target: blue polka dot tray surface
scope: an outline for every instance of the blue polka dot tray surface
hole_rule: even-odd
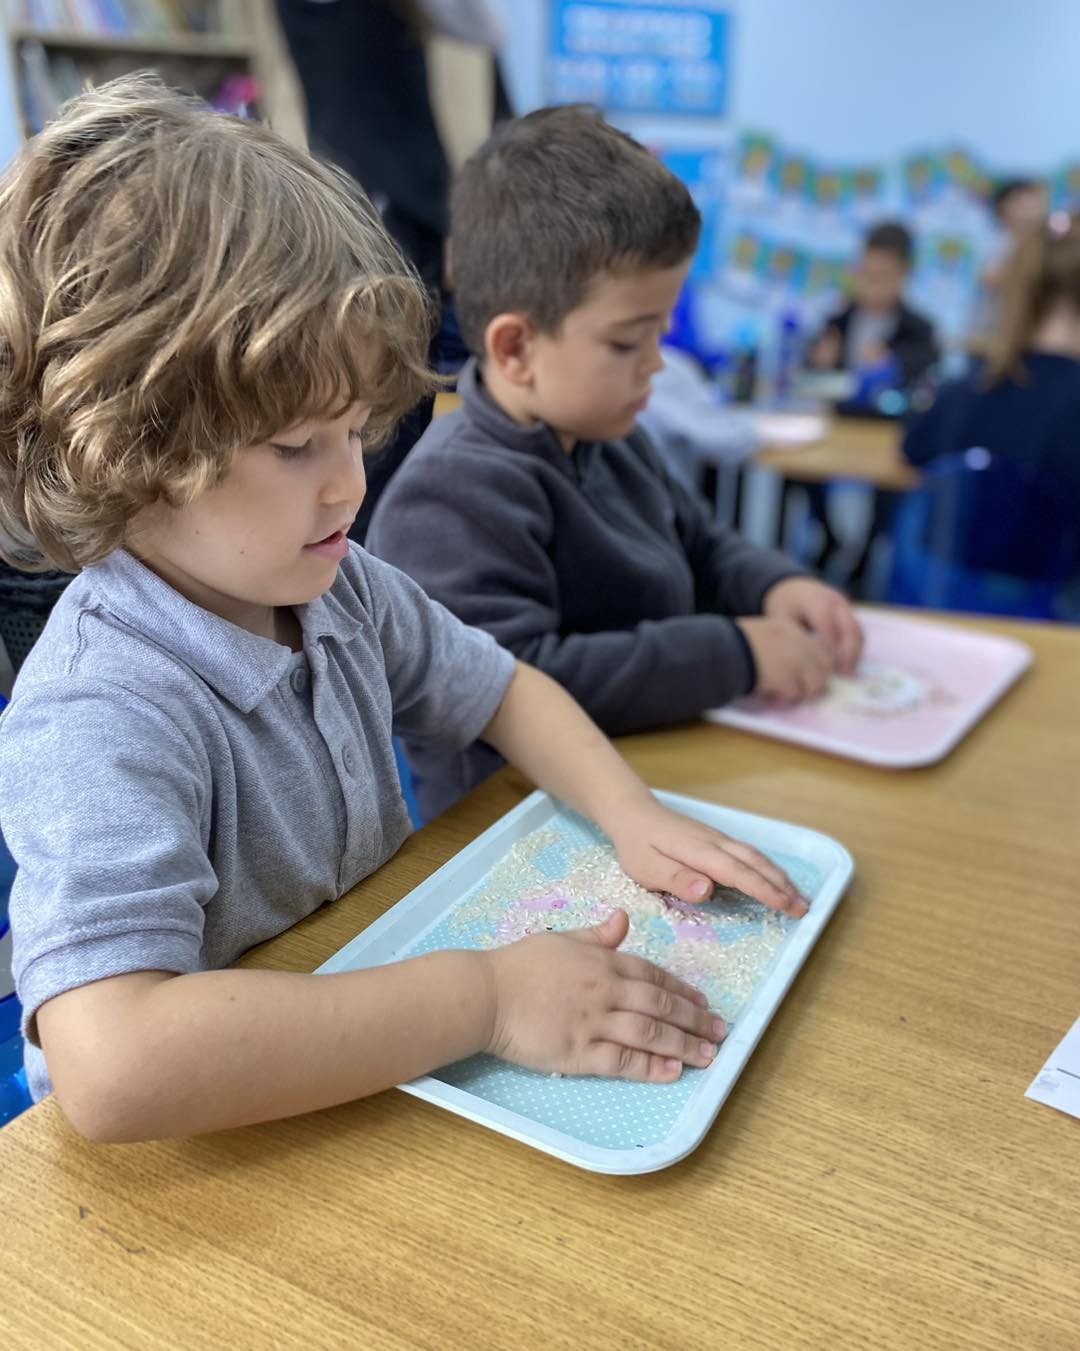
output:
[[[323,973],[366,968],[437,950],[494,947],[546,929],[558,930],[596,923],[620,905],[632,921],[623,949],[648,958],[703,990],[730,1028],[714,1062],[705,1070],[685,1069],[678,1082],[662,1085],[540,1074],[485,1056],[476,1056],[402,1086],[404,1090],[589,1170],[621,1174],[654,1171],[684,1158],[704,1136],[851,879],[854,863],[842,845],[818,832],[670,793],[655,794],[672,808],[757,846],[784,867],[812,902],[809,914],[797,922],[781,917],[735,892],[719,892],[708,905],[690,907],[642,890],[620,871],[609,842],[595,827],[548,795],[534,792],[319,968]]]

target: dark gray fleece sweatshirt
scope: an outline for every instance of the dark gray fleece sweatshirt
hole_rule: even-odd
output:
[[[485,629],[522,661],[535,665],[563,685],[609,735],[618,735],[675,724],[748,692],[756,679],[749,647],[729,616],[758,615],[768,588],[801,570],[784,554],[761,549],[712,521],[706,503],[669,478],[647,435],[639,428],[619,442],[579,443],[569,455],[547,425],[521,426],[509,418],[483,388],[475,363],[468,363],[459,382],[464,407],[432,424],[391,480],[376,510],[366,542],[370,551],[408,573],[432,596],[469,624]],[[451,758],[431,745],[407,744],[422,811],[430,819],[501,764],[492,748],[479,744]]]

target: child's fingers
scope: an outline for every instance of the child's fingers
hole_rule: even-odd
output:
[[[796,703],[815,696],[823,690],[832,672],[833,662],[831,647],[823,634],[800,633],[798,644],[791,651],[787,669],[776,675],[771,691],[775,698],[785,703]]]
[[[816,662],[803,668],[801,675],[798,697],[800,701],[815,698],[825,690],[832,672],[831,660],[827,656],[823,663]]]
[[[700,1039],[716,1042],[727,1034],[724,1022],[695,1000],[677,994],[651,981],[631,978],[620,982],[615,995],[615,1007],[618,1012],[645,1017],[658,1024],[670,1025]]]
[[[685,866],[673,865],[672,879],[667,889],[684,900],[694,902],[706,899],[712,888],[706,883],[702,890],[702,873],[715,882],[736,888],[770,908],[798,917],[806,912],[807,907],[790,885],[784,886],[777,885],[756,868],[724,849],[717,847],[709,851],[708,857],[696,856],[691,861],[700,868],[700,872]]]
[[[839,634],[837,642],[837,665],[843,675],[853,674],[861,657],[864,639],[862,630],[854,613],[847,604],[843,603],[839,608],[840,612],[838,623]]]
[[[820,612],[820,623],[816,625],[831,651],[833,666],[843,674],[851,674],[861,654],[862,633],[855,615],[847,601],[838,593],[829,597],[828,602]]]
[[[672,994],[687,1000],[701,1007],[707,1006],[706,996],[691,985],[643,958],[625,953],[618,953],[615,965],[616,973],[625,979],[650,983]]]
[[[787,874],[766,855],[748,843],[733,838],[718,830],[698,839],[695,846],[680,853],[679,859],[671,861],[696,869],[724,885],[733,885],[721,872],[735,864],[742,864],[751,869],[786,898],[794,900],[799,898],[800,893]]]
[[[678,1058],[661,1056],[609,1042],[597,1042],[591,1044],[585,1054],[581,1068],[581,1073],[640,1082],[669,1083],[676,1081],[681,1075],[683,1064]]]
[[[625,910],[616,909],[603,921],[596,925],[566,931],[566,936],[581,942],[585,942],[609,948],[617,948],[626,936],[629,928],[629,918]]]
[[[668,859],[670,870],[654,889],[667,891],[681,900],[690,903],[700,903],[707,900],[712,893],[715,880],[711,873],[705,874],[692,868],[681,866]]]
[[[644,1014],[619,1011],[608,1016],[603,1023],[603,1037],[612,1043],[649,1054],[677,1060],[700,1068],[709,1064],[715,1057],[717,1049],[715,1039],[684,1031],[668,1023]]]
[[[727,838],[720,847],[726,853],[742,861],[760,873],[778,889],[797,899],[800,894],[797,888],[788,875],[767,856],[749,844],[735,839]]]
[[[804,697],[811,697],[821,692],[832,673],[833,665],[832,649],[828,642],[816,637],[810,644],[807,659],[803,664],[801,670]]]

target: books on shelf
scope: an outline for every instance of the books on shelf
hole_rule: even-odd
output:
[[[18,45],[19,95],[26,132],[33,136],[56,114],[62,104],[99,80],[98,64],[91,53],[86,61],[78,61],[71,52],[51,50],[35,39],[24,39]],[[200,59],[192,68],[191,86],[217,110],[244,117],[255,116],[261,92],[253,75],[236,72],[231,61],[212,58],[208,61]],[[174,77],[175,81],[187,87],[188,81]]]
[[[11,17],[16,25],[45,33],[64,32],[113,35],[146,36],[220,32],[218,6],[211,0],[14,0]]]

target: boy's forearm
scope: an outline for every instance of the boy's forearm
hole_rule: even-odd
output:
[[[443,952],[368,971],[319,976],[269,971],[227,970],[176,976],[148,973],[116,977],[54,1000],[65,1027],[56,1026],[49,1003],[39,1011],[39,1028],[59,1100],[78,1130],[97,1140],[119,1141],[192,1135],[294,1115],[366,1096],[482,1050],[490,1035],[492,1010],[487,958],[481,953]],[[74,996],[97,1000],[96,1007],[58,1006]],[[109,1065],[88,1072],[87,1065],[102,1059],[105,1046]]]
[[[648,796],[648,789],[583,710],[556,682],[532,667],[519,663],[505,698],[481,737],[537,784],[594,821],[609,834],[626,807]]]

